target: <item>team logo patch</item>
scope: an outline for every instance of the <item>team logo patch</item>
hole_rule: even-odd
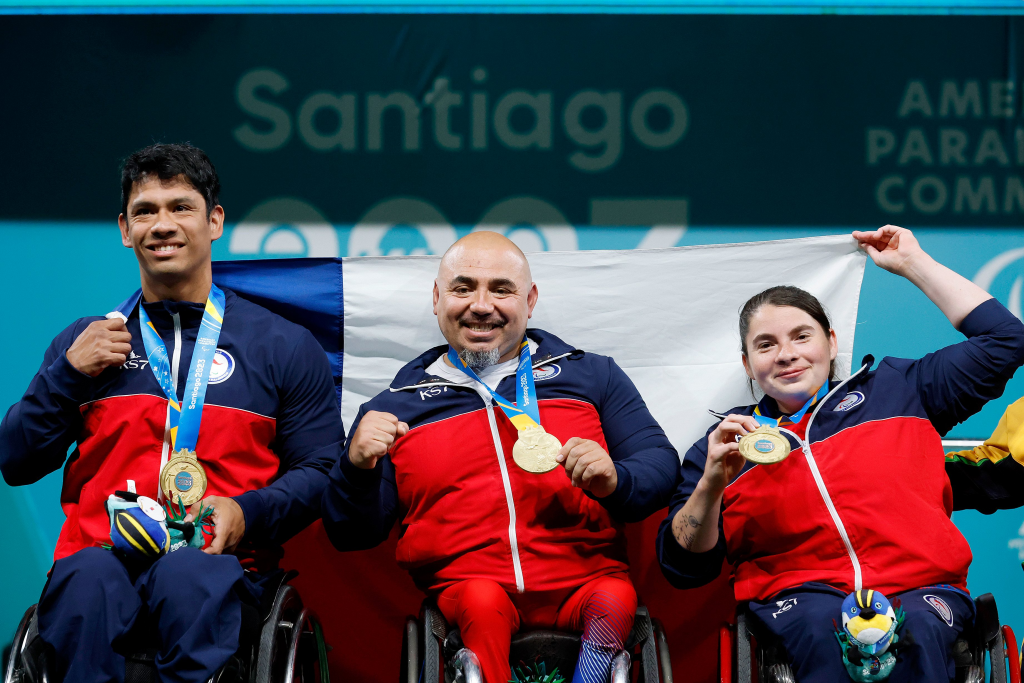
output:
[[[926,595],[922,597],[939,615],[944,620],[948,626],[953,627],[953,618],[951,609],[946,602],[937,596],[933,595]]]
[[[773,619],[778,618],[779,615],[789,611],[797,605],[797,598],[785,598],[787,599],[776,601],[776,605],[780,609],[772,614]]]
[[[560,365],[552,364],[539,367],[533,369],[533,373],[534,381],[540,381],[553,378],[559,375],[561,371]]]
[[[218,384],[224,382],[232,375],[235,368],[235,362],[232,356],[227,352],[219,348],[215,352],[210,373],[209,384]]]
[[[864,395],[860,392],[855,391],[847,394],[836,406],[833,410],[839,412],[844,411],[848,411],[865,401]]]

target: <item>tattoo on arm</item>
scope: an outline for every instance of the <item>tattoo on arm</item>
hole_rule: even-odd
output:
[[[673,533],[678,543],[685,549],[690,550],[695,539],[696,529],[702,525],[693,515],[688,515],[678,514],[673,523]]]

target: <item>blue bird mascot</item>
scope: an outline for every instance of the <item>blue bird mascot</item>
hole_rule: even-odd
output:
[[[881,592],[866,589],[853,592],[844,599],[842,606],[842,629],[836,628],[836,636],[841,646],[844,664],[851,679],[860,683],[872,683],[887,679],[896,663],[900,632],[905,619],[905,612],[899,607],[895,609]]]
[[[201,508],[193,520],[185,522],[186,510],[179,500],[177,507],[169,503],[166,509],[150,498],[139,495],[133,491],[117,491],[106,500],[106,507],[111,524],[110,533],[111,543],[110,547],[129,567],[145,567],[168,553],[183,547],[203,548],[205,542],[204,533],[209,536],[212,532],[212,518],[213,508]]]

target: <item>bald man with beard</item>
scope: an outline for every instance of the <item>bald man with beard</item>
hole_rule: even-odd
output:
[[[442,258],[433,290],[433,309],[448,345],[432,348],[402,368],[389,388],[361,407],[323,502],[324,523],[332,543],[340,550],[367,549],[382,543],[397,520],[401,526],[396,558],[421,589],[434,598],[448,621],[459,627],[464,645],[478,655],[486,683],[506,683],[510,678],[510,637],[520,629],[553,629],[583,632],[582,645],[573,683],[608,681],[612,657],[624,647],[638,601],[628,573],[623,523],[640,520],[665,507],[676,485],[679,457],[627,376],[610,358],[578,349],[540,329],[526,329],[539,297],[526,257],[512,242],[497,233],[477,231],[456,242]],[[523,470],[512,457],[521,430],[537,432],[534,420],[522,417],[534,400],[541,429],[558,440],[544,474]],[[536,396],[527,391],[531,376]]]

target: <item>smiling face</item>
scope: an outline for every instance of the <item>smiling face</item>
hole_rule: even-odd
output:
[[[124,246],[133,249],[139,262],[143,288],[147,300],[170,298],[205,301],[211,280],[211,243],[222,235],[224,211],[219,205],[208,213],[203,195],[181,176],[165,180],[152,176],[145,176],[134,184],[127,203],[127,213],[118,217]]]
[[[767,304],[757,309],[750,318],[745,343],[746,354],[742,358],[748,376],[755,380],[765,394],[775,399],[781,410],[788,414],[798,411],[829,378],[831,362],[837,356],[837,340],[834,330],[827,331],[804,310],[791,306],[778,306]]]
[[[479,354],[497,350],[500,362],[515,357],[538,297],[537,287],[532,281],[529,265],[521,251],[505,237],[493,232],[477,232],[464,237],[451,247],[442,259],[433,292],[434,310],[442,333],[450,345],[459,352],[468,351]]]

